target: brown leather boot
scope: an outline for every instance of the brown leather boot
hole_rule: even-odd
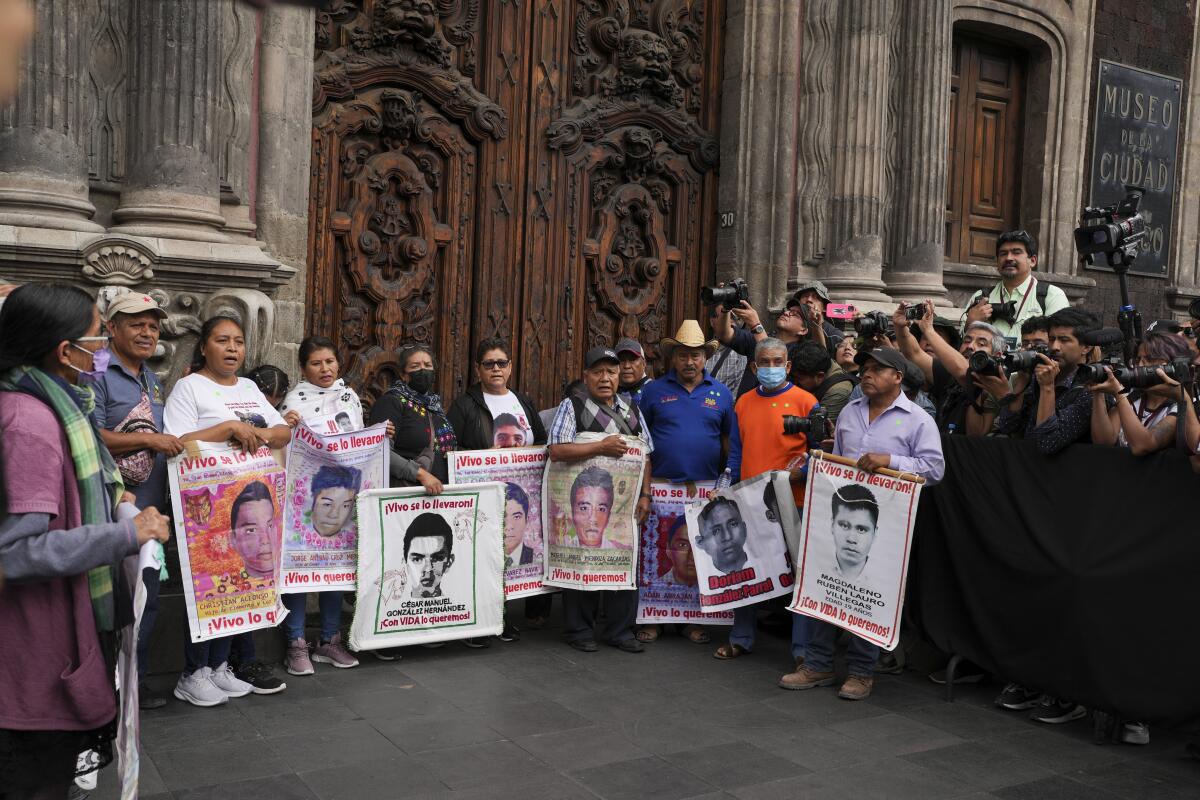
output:
[[[833,685],[835,677],[833,672],[817,672],[801,664],[795,671],[783,676],[778,683],[781,688],[791,690],[802,690]]]
[[[869,697],[873,688],[873,678],[850,675],[838,691],[838,696],[843,699],[858,701]]]

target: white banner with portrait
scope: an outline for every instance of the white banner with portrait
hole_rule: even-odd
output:
[[[503,535],[504,484],[495,483],[447,484],[442,494],[428,497],[421,487],[372,490],[358,496],[359,549],[356,609],[350,632],[350,644],[354,650],[370,650],[500,634],[503,627]]]
[[[707,612],[730,610],[789,593],[793,583],[793,571],[787,545],[787,527],[796,525],[797,518],[788,473],[783,471],[765,473],[714,493],[706,502],[691,504],[687,510],[687,524],[699,585],[701,607]]]
[[[790,610],[833,624],[887,650],[893,650],[897,645],[911,544],[921,484],[910,480],[871,473],[825,459],[813,458],[810,462],[805,511],[797,559],[797,579]]]
[[[509,600],[548,593],[553,590],[543,584],[545,543],[542,531],[542,484],[548,448],[540,446],[467,451],[454,451],[448,454],[450,483],[501,482],[505,487],[504,543],[505,594]]]
[[[343,433],[321,433],[301,423],[294,430],[287,457],[287,498],[284,510],[284,530],[281,560],[280,592],[284,594],[310,591],[353,590],[356,584],[357,545],[356,501],[359,493],[387,486],[389,446],[384,423],[359,431]]]

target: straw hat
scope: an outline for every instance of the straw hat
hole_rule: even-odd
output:
[[[695,320],[689,318],[681,324],[674,337],[664,337],[661,341],[664,346],[670,348],[680,346],[705,349],[707,356],[711,356],[717,348],[718,344],[715,339],[706,341],[699,323]]]

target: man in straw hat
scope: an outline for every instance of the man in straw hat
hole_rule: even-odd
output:
[[[657,445],[651,456],[652,475],[657,479],[680,483],[694,481],[715,481],[721,473],[728,450],[729,438],[735,423],[732,394],[725,385],[714,379],[705,369],[705,363],[718,346],[715,340],[706,340],[698,322],[690,319],[683,322],[674,336],[661,339],[661,347],[667,352],[670,369],[663,377],[653,380],[642,389],[639,407]],[[688,625],[683,632],[694,642],[704,644],[709,639],[701,626]],[[651,642],[658,638],[659,625],[644,626],[637,635],[640,641]]]

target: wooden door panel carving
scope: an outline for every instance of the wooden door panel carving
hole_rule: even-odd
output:
[[[440,359],[439,389],[452,396],[468,385],[473,342],[494,334],[514,341],[517,386],[545,406],[557,401],[562,380],[576,376],[584,349],[632,335],[652,352],[680,319],[700,313],[696,292],[712,275],[718,145],[711,133],[717,126],[722,0],[337,0],[317,17],[310,241],[309,329],[337,340],[346,379],[371,402],[397,377],[399,347],[414,342],[429,344]]]

